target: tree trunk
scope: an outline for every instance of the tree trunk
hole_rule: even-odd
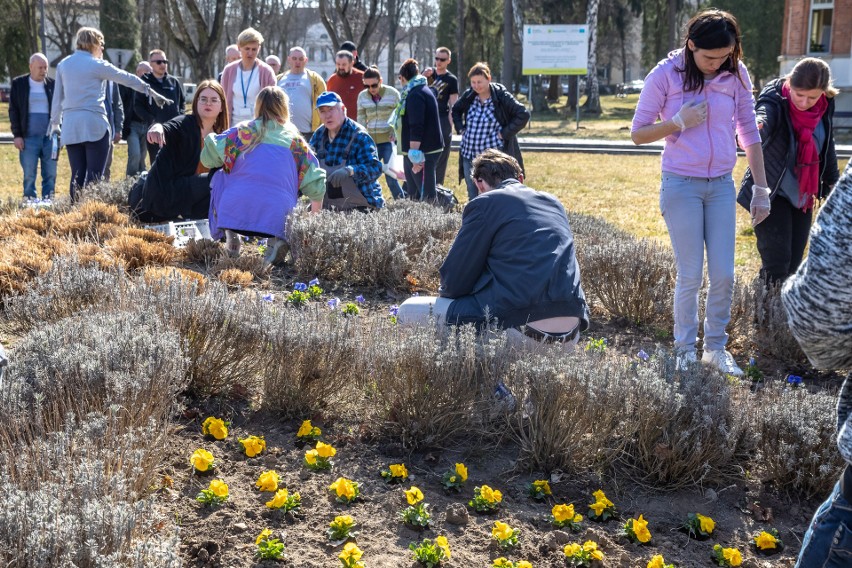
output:
[[[211,17],[212,22],[206,21],[197,0],[182,0],[179,5],[177,0],[159,0],[161,19],[163,23],[163,29],[170,42],[186,55],[190,63],[195,78],[213,77],[213,53],[219,42],[223,31],[227,0],[216,0],[215,11]],[[188,23],[182,9],[190,14]]]
[[[561,94],[560,76],[556,75],[551,75],[549,81],[549,86],[547,94],[547,100],[551,102],[556,102]]]
[[[388,51],[388,58],[387,81],[392,82],[392,78],[396,77],[396,67],[395,48],[397,41],[397,35],[398,7],[397,0],[387,0],[387,16],[389,28]]]
[[[667,7],[668,29],[668,50],[670,51],[677,48],[678,38],[677,22],[678,4],[679,4],[678,0],[667,0]]]
[[[596,56],[597,44],[597,29],[599,0],[589,0],[587,7],[587,26],[589,30],[589,41],[587,87],[588,94],[586,103],[584,105],[584,110],[589,113],[597,114],[601,114]]]
[[[502,74],[502,83],[510,90],[514,90],[513,85],[513,73],[514,69],[513,60],[513,37],[514,19],[513,0],[503,0],[503,51]]]
[[[466,5],[465,0],[457,0],[457,19],[456,42],[456,52],[454,58],[457,62],[458,76],[460,78],[466,77],[467,70],[465,66],[464,39],[465,41],[465,25]],[[463,90],[461,83],[460,90]]]

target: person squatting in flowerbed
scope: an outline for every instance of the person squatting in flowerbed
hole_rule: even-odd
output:
[[[524,186],[520,166],[514,158],[495,149],[488,149],[472,161],[472,177],[480,194],[466,205],[462,218],[462,225],[440,270],[441,282],[439,297],[413,297],[400,304],[397,315],[399,324],[423,324],[433,317],[440,323],[454,325],[471,323],[481,330],[491,323],[506,330],[513,344],[556,343],[571,351],[579,338],[579,332],[588,328],[589,316],[574,247],[574,240],[565,209],[555,196]]]
[[[674,299],[674,337],[678,369],[697,361],[695,348],[698,332],[698,299],[703,280],[704,250],[706,246],[709,283],[706,304],[702,361],[717,367],[725,374],[740,376],[744,373],[726,349],[733,291],[736,220],[736,194],[732,174],[737,159],[735,133],[744,150],[754,181],[750,210],[753,225],[759,225],[770,214],[770,202],[749,74],[743,62],[740,29],[733,15],[719,10],[708,10],[695,15],[687,24],[683,47],[672,52],[648,74],[633,118],[632,137],[635,144],[645,144],[662,139],[666,141],[662,157],[662,180],[660,190],[660,208],[670,234],[677,272]]]
[[[756,110],[765,160],[765,166],[772,206],[769,216],[754,229],[762,264],[760,275],[767,284],[780,283],[796,271],[803,257],[816,201],[826,198],[839,178],[832,126],[835,105],[834,98],[839,91],[831,85],[830,66],[819,58],[805,58],[797,63],[788,75],[766,84],[757,99]],[[752,198],[753,174],[747,169],[738,196],[738,202],[748,210]]]
[[[286,221],[289,214],[297,205],[299,191],[311,201],[311,211],[317,212],[321,209],[326,176],[312,150],[289,119],[289,105],[286,93],[276,85],[261,89],[256,98],[254,120],[242,123],[219,134],[211,133],[205,138],[201,158],[202,164],[208,168],[221,168],[212,177],[209,216],[211,235],[214,239],[226,238],[228,252],[234,256],[239,255],[241,243],[240,234],[269,238],[264,260],[268,264],[276,262],[281,251],[286,251]]]

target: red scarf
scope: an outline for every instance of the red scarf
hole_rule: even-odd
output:
[[[782,88],[782,94],[788,101],[789,113],[797,144],[797,151],[795,175],[799,182],[799,201],[802,205],[803,212],[809,210],[813,205],[819,189],[819,174],[820,156],[813,137],[814,131],[828,107],[828,101],[824,93],[811,108],[805,111],[799,110],[790,99],[790,87],[785,83]],[[831,136],[831,132],[825,132],[826,136]]]

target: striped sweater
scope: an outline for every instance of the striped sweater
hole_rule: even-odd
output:
[[[788,322],[792,332],[815,367],[829,369],[852,369],[852,246],[848,237],[852,229],[852,161],[850,161],[832,193],[817,216],[812,229],[809,255],[796,274],[785,283],[781,297],[788,313]],[[846,462],[852,464],[852,373],[842,385],[837,409],[838,447]]]
[[[380,90],[381,97],[379,101],[373,101],[368,88],[359,93],[357,101],[357,122],[364,126],[377,145],[389,142],[393,128],[388,124],[388,120],[400,100],[400,93],[392,87],[383,84]]]

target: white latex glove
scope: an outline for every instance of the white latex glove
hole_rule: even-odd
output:
[[[752,219],[752,226],[756,226],[768,217],[771,209],[770,197],[770,188],[755,184],[752,186],[753,196],[750,203],[750,212]]]
[[[53,135],[54,134],[60,135],[61,133],[61,129],[59,125],[51,125],[53,126],[49,127],[48,134],[49,137]]]
[[[675,124],[681,130],[685,130],[701,124],[705,122],[707,117],[707,102],[705,100],[697,103],[693,101],[684,104],[672,119]]]
[[[173,101],[161,95],[152,89],[149,92],[149,98],[156,104],[158,108],[162,108],[166,105],[172,105]]]

